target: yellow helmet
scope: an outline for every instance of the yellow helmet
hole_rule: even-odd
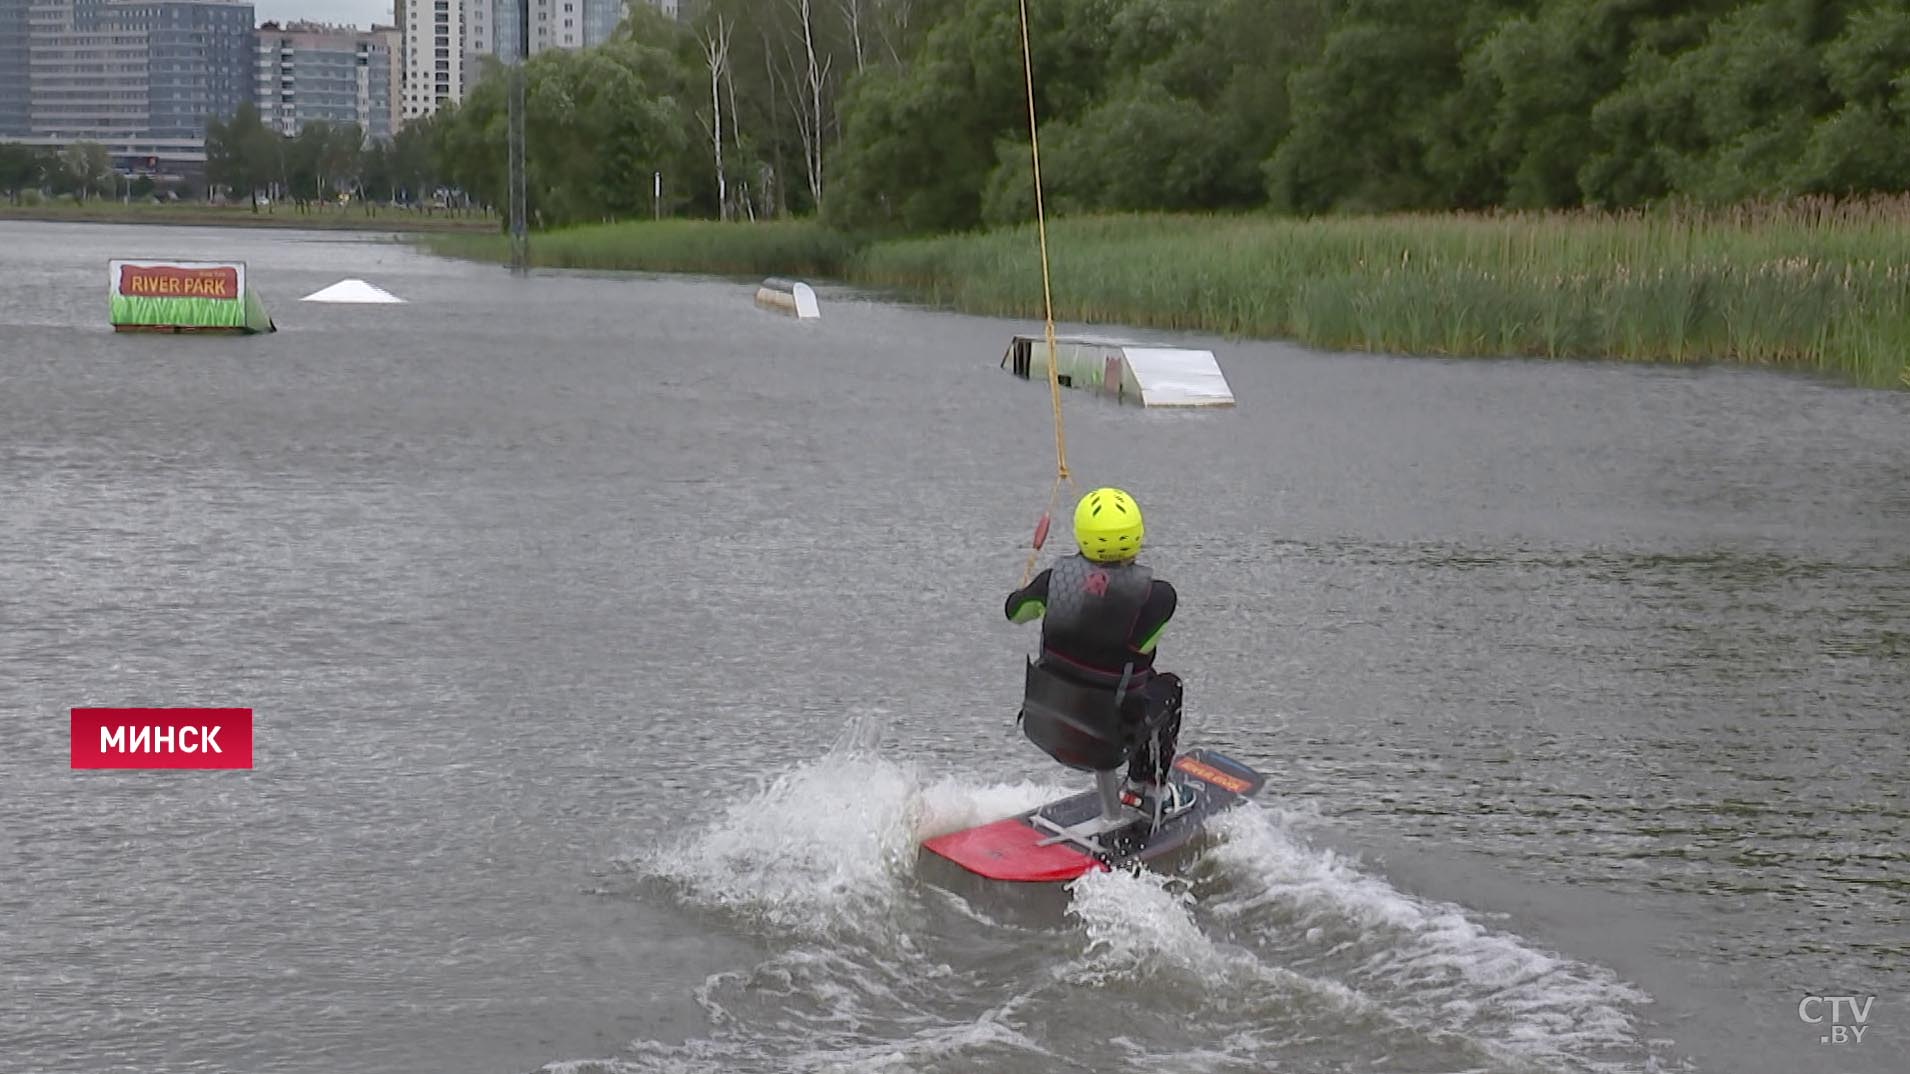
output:
[[[1097,489],[1084,496],[1077,506],[1074,520],[1076,539],[1084,556],[1093,561],[1107,563],[1118,562],[1134,558],[1140,551],[1145,533],[1141,510],[1131,496],[1123,490],[1109,487]]]

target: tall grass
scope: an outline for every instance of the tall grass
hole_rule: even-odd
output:
[[[1059,220],[1049,226],[1049,249],[1057,319],[1293,339],[1324,348],[1434,355],[1571,357],[1666,362],[1726,361],[1812,370],[1866,385],[1910,386],[1910,198],[1850,203],[1804,202],[1707,212],[1399,215],[1302,220],[1262,217],[1120,217]],[[875,245],[864,252],[852,270],[859,282],[888,285],[973,312],[1033,317],[1042,313],[1037,239],[1030,225],[1008,231]]]
[[[856,247],[855,240],[812,221],[782,221],[747,224],[684,220],[622,222],[535,233],[529,241],[532,264],[558,268],[702,273],[730,276],[798,275],[843,278]],[[428,248],[440,254],[485,260],[508,261],[510,246],[508,235],[434,235],[420,239]]]
[[[1853,202],[1805,201],[1708,211],[1676,208],[1644,213],[1437,214],[1298,219],[1263,216],[1109,216],[1051,221],[1049,247],[1056,319],[1295,340],[1321,348],[1429,355],[1593,358],[1682,363],[1722,361],[1800,369],[1864,385],[1910,387],[1910,197]],[[534,236],[531,246],[539,265],[836,277],[971,312],[1040,317],[1042,293],[1035,227],[866,245],[807,222],[747,225],[678,221],[611,225]],[[441,252],[502,258],[509,246],[503,237],[439,236],[426,240]]]

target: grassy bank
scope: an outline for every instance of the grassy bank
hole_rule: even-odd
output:
[[[302,212],[292,205],[275,205],[254,213],[249,205],[222,206],[196,202],[170,204],[99,201],[78,204],[69,201],[13,206],[0,202],[0,220],[15,220],[185,226],[206,226],[380,231],[385,232],[496,232],[498,225],[495,217],[484,213],[355,206],[314,207]]]
[[[1376,216],[1305,221],[1261,216],[1205,217],[1136,216],[1068,219],[1050,223],[1049,248],[1057,319],[1290,339],[1315,347],[1424,355],[1569,357],[1659,362],[1733,362],[1799,369],[1869,386],[1910,387],[1910,248],[1900,238],[1910,223],[1910,198],[1841,205],[1806,203],[1705,213]],[[969,235],[861,244],[810,223],[747,225],[677,221],[622,224],[532,236],[536,263],[580,267],[821,276],[897,290],[913,299],[979,313],[1039,318],[1043,291],[1033,226]],[[430,246],[447,254],[504,258],[505,240],[431,237]]]

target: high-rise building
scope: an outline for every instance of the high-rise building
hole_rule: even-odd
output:
[[[401,95],[404,118],[433,114],[442,100],[463,100],[482,73],[483,57],[496,56],[510,63],[520,55],[518,0],[395,0],[395,15],[404,66]],[[530,55],[554,48],[578,49],[608,42],[625,17],[628,3],[649,3],[675,17],[678,0],[528,0]]]
[[[551,48],[577,49],[585,46],[586,0],[530,0],[530,53],[534,55]]]
[[[403,125],[403,86],[404,56],[402,30],[397,27],[374,24],[371,32],[383,41],[387,64],[386,84],[389,88],[387,105],[389,130],[395,135]]]
[[[464,91],[465,95],[482,76],[482,57],[497,51],[497,30],[500,11],[515,11],[515,0],[460,0],[464,4],[465,20],[465,32],[462,44],[465,79]]]
[[[627,9],[625,0],[586,0],[582,9],[584,13],[584,46],[594,46],[609,40],[623,20]]]
[[[32,0],[0,0],[0,139],[22,138],[31,134],[31,98],[29,72],[29,12]]]
[[[252,4],[209,2],[205,0],[132,0],[121,5],[120,27],[139,19],[145,23],[149,49],[149,102],[151,129],[156,137],[203,138],[209,121],[229,119],[254,94],[254,9]]]
[[[307,22],[291,22],[282,27],[269,22],[259,28],[257,101],[263,123],[288,136],[296,136],[309,122],[355,123],[369,140],[386,140],[393,134],[390,45],[386,34]]]
[[[474,4],[483,6],[490,11],[494,26],[491,45],[485,52],[499,57],[508,63],[519,55],[519,14],[517,0],[469,0]],[[534,11],[536,0],[529,0],[529,7]]]
[[[625,17],[627,0],[529,0],[531,55],[537,54],[551,48],[574,49],[599,45],[609,40]],[[508,60],[517,55],[518,37],[516,0],[470,0],[474,3],[491,7],[496,28],[492,53]],[[668,3],[674,11],[674,0],[635,0],[641,2]]]
[[[255,94],[256,64],[252,4],[221,0],[28,0],[25,56],[29,141],[51,145],[96,140],[121,157],[155,155],[176,160],[202,160],[205,131],[209,122],[228,119]]]
[[[475,4],[489,0],[398,0],[402,6],[401,22],[404,32],[403,114],[406,120],[434,114],[441,103],[462,101],[464,95],[467,22],[465,12],[467,2]]]
[[[117,142],[149,134],[149,43],[139,21],[123,29],[116,11],[102,11],[103,5],[72,0],[34,0],[30,9],[29,66],[31,125],[34,138],[59,145],[82,140]]]

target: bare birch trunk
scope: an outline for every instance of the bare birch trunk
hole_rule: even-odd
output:
[[[873,0],[876,6],[876,22],[877,32],[893,63],[900,66],[902,62],[895,38],[906,33],[910,19],[912,0]]]
[[[801,78],[808,92],[808,100],[803,100],[800,91],[794,104],[798,122],[798,135],[802,142],[809,183],[816,209],[820,211],[823,201],[823,181],[822,154],[823,146],[822,91],[833,57],[818,58],[816,49],[812,0],[788,0],[800,20],[804,53]],[[792,56],[791,69],[798,67]]]
[[[706,31],[703,44],[709,71],[712,103],[712,121],[710,125],[719,201],[719,219],[728,220],[730,216],[726,174],[724,166],[723,155],[721,80],[728,70],[728,61],[732,24],[726,24],[720,13],[715,19],[716,26],[713,33]]]
[[[774,117],[777,113],[777,96],[778,82],[774,65],[775,50],[771,43],[768,30],[764,28],[760,30],[763,38],[766,79],[769,92],[768,115]],[[772,156],[778,156],[782,142],[779,131],[771,138]],[[765,201],[764,214],[773,218],[778,215],[776,206],[773,202]],[[761,184],[765,192],[773,189],[771,182],[765,177]]]
[[[850,34],[854,52],[857,72],[861,73],[865,67],[865,57],[862,27],[862,19],[864,0],[838,0],[838,4],[845,18]]]
[[[732,131],[732,143],[741,153],[743,145],[740,133],[739,111],[736,102],[733,69],[727,65],[723,76],[729,103],[729,112]],[[741,181],[738,195],[743,205],[749,208],[749,216],[753,222],[755,214],[749,202],[750,183],[746,179]]]

